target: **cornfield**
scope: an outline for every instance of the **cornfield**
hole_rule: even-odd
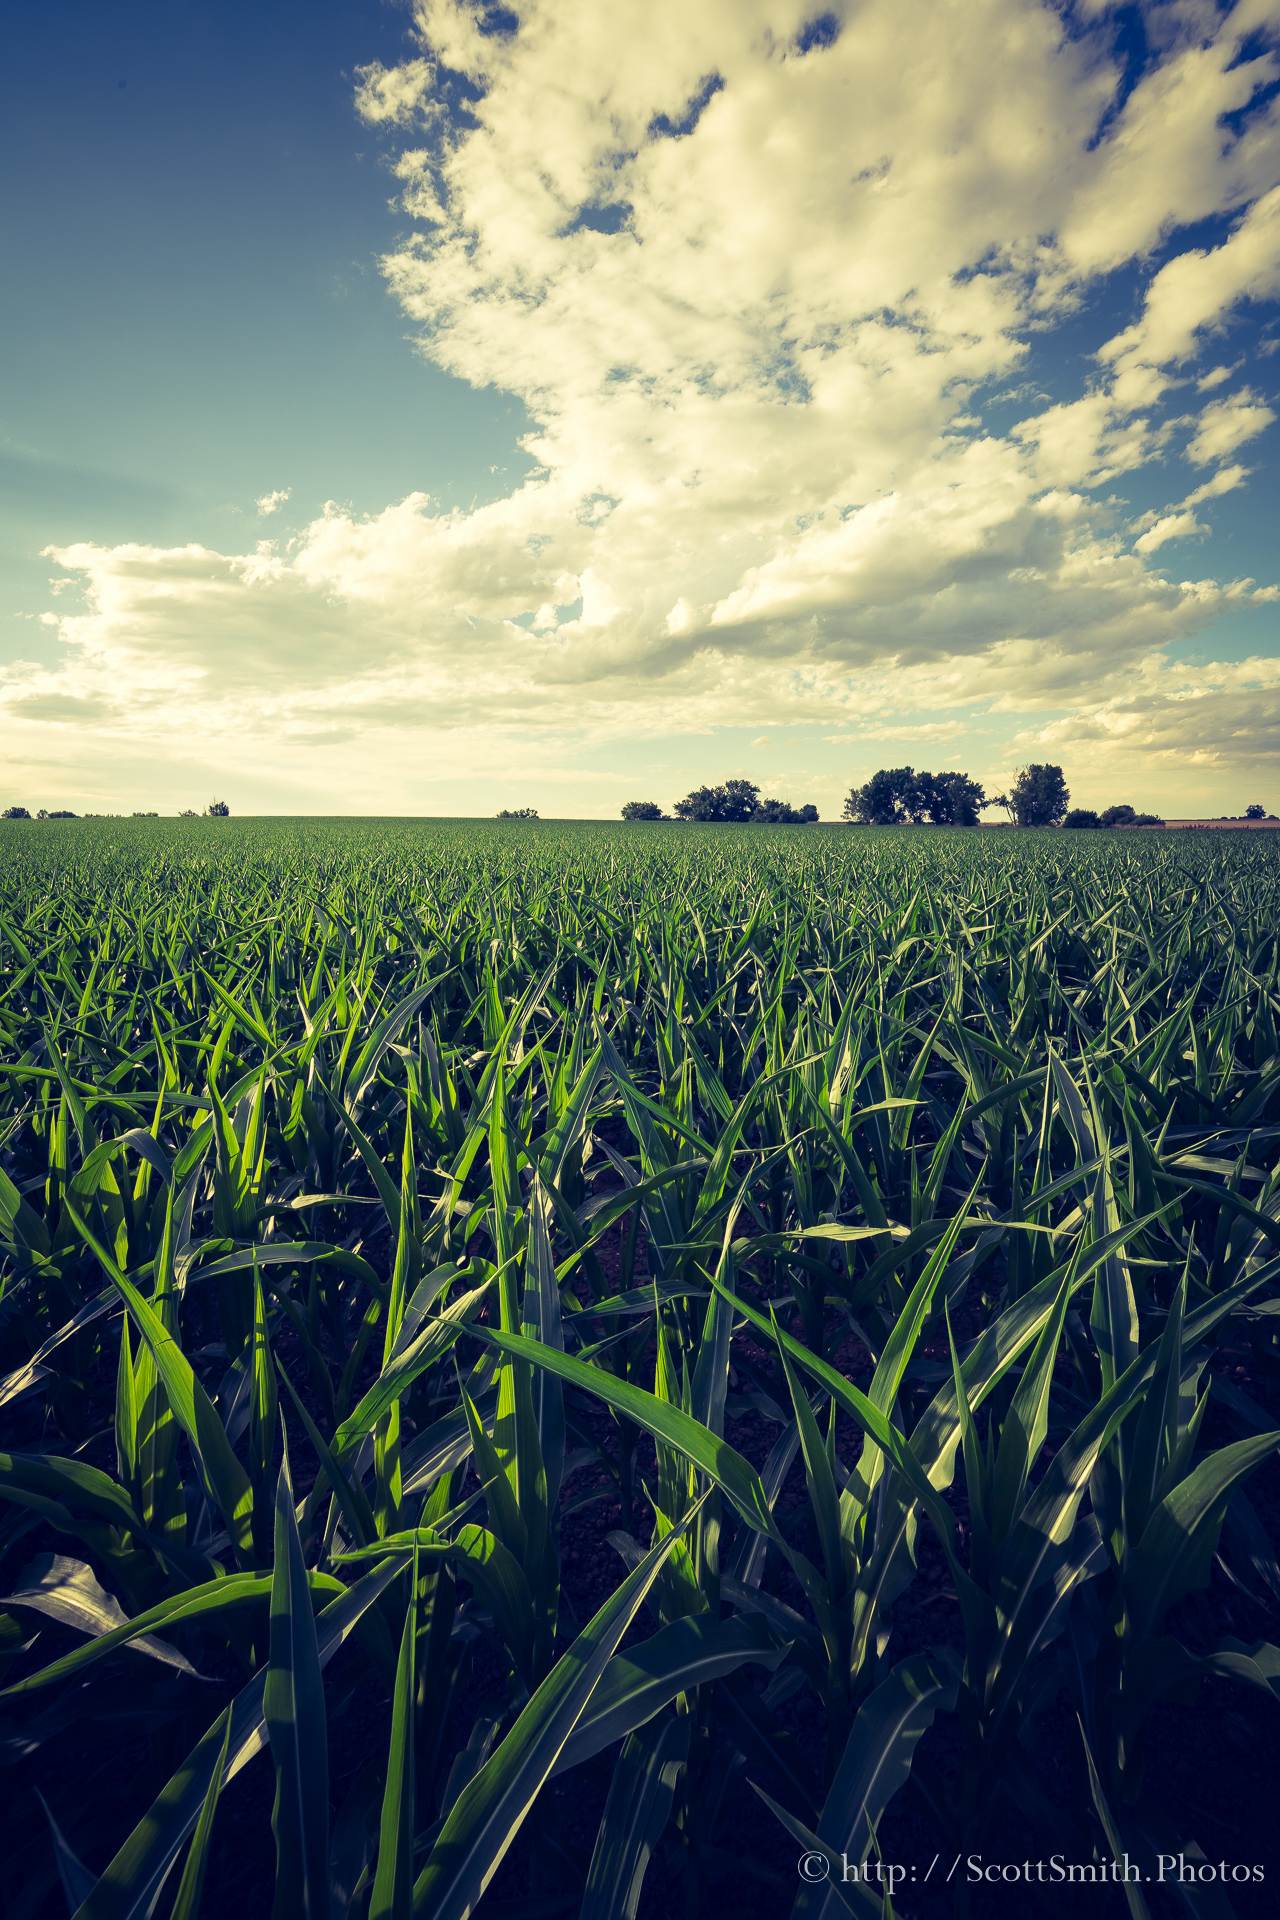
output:
[[[854,1915],[1260,1913],[1276,1845],[1265,1777],[1280,1757],[1276,1314],[1280,1273],[1280,852],[1262,836],[217,821],[85,822],[0,829],[0,1612],[10,1917],[487,1916]],[[1137,1862],[1142,1881],[1036,1889],[973,1875],[969,1861]],[[1211,1882],[1161,1869],[1227,1862]]]

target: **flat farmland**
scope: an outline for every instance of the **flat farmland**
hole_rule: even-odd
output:
[[[984,1875],[982,1863],[1135,1861],[1149,1912],[1274,1912],[1280,1419],[1280,842],[1264,835],[197,819],[6,823],[0,833],[0,1709],[19,1882],[5,1913],[467,1915],[739,1915],[1137,1913],[1117,1883],[1033,1887]],[[1191,1909],[1161,1859],[1214,1867]]]

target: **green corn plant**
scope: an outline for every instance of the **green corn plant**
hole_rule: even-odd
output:
[[[957,1839],[948,1754],[968,1784],[967,1841],[1009,1805],[1042,1852],[1191,1850],[1196,1821],[1153,1762],[1153,1727],[1193,1739],[1208,1679],[1242,1681],[1240,1713],[1271,1711],[1280,1685],[1280,1568],[1258,1486],[1275,1449],[1280,864],[1266,836],[904,832],[367,822],[81,821],[0,834],[0,1673],[8,1725],[42,1781],[75,1771],[81,1794],[20,1825],[15,1865],[34,1905],[107,1916],[210,1910],[243,1869],[281,1911],[482,1913],[522,1894],[591,1916],[641,1914],[673,1889],[710,1911],[733,1864],[768,1881],[766,1818],[783,1846],[863,1863]],[[880,1893],[843,1883],[800,1893],[801,1914],[888,1911]],[[595,1807],[583,1839],[557,1817],[562,1792]],[[1050,1756],[1040,1734],[1079,1721],[1083,1737]],[[113,1730],[146,1727],[120,1768]]]

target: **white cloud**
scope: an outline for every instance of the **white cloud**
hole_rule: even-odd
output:
[[[448,217],[439,195],[432,156],[427,149],[415,148],[404,151],[393,164],[393,175],[401,184],[400,205],[413,219],[431,224],[443,223]]]
[[[1207,480],[1187,495],[1182,503],[1183,507],[1191,507],[1221,496],[1242,486],[1249,476],[1251,470],[1237,463],[1220,469]]]
[[[292,489],[288,488],[271,490],[259,497],[256,502],[256,511],[261,516],[272,516],[290,499]]]
[[[1033,749],[1069,751],[1081,786],[1126,770],[1126,782],[1138,774],[1163,784],[1165,812],[1196,812],[1196,796],[1216,791],[1240,801],[1234,783],[1254,771],[1274,770],[1274,742],[1280,723],[1280,660],[1257,655],[1238,662],[1176,667],[1158,656],[1137,664],[1108,698],[1021,737],[1017,744],[1024,757]]]
[[[1250,390],[1246,389],[1224,400],[1207,405],[1200,413],[1194,435],[1187,447],[1188,457],[1197,464],[1204,465],[1223,459],[1267,428],[1276,418],[1274,410]]]
[[[358,70],[357,111],[398,136],[391,166],[413,233],[383,267],[430,358],[465,381],[514,393],[529,411],[532,477],[491,505],[444,511],[419,492],[368,517],[332,505],[291,539],[244,554],[72,543],[53,556],[85,589],[81,611],[59,607],[60,665],[0,674],[0,698],[99,700],[135,738],[197,713],[206,739],[271,737],[278,765],[309,769],[353,729],[379,736],[376,773],[390,783],[422,742],[532,739],[623,739],[733,725],[895,725],[904,711],[1124,713],[1115,679],[1258,594],[1252,584],[1169,578],[1157,553],[1203,526],[1194,509],[1246,482],[1238,464],[1138,524],[1110,492],[1170,448],[1177,372],[1240,304],[1272,290],[1280,254],[1280,117],[1273,102],[1238,118],[1278,72],[1248,38],[1264,11],[1246,0],[1227,16],[1164,8],[1160,58],[1120,107],[1109,23],[1068,37],[1054,8],[1009,0],[939,10],[934,0],[861,0],[830,47],[798,51],[811,0],[617,0],[608,9],[525,0],[515,35],[490,34],[455,0],[417,0],[413,58]],[[1112,339],[1077,395],[1033,401],[1011,428],[989,406],[1024,380],[1032,349],[1118,265],[1143,258],[1181,224],[1217,214],[1236,220],[1222,244],[1181,251],[1151,277],[1139,319]],[[1225,459],[1272,416],[1249,389],[1202,406],[1186,452],[1201,465]],[[444,117],[449,71],[470,77],[466,117]],[[1215,368],[1199,385],[1214,394],[1232,370]]]
[[[1198,18],[1190,44],[1178,47],[1142,79],[1105,137],[1084,165],[1070,152],[1065,156],[1070,186],[1075,186],[1061,226],[1061,247],[1078,271],[1102,272],[1148,250],[1174,224],[1183,225],[1246,202],[1275,183],[1280,121],[1272,108],[1264,109],[1245,133],[1232,137],[1225,116],[1239,113],[1277,78],[1277,62],[1270,52],[1248,60],[1240,57],[1252,27],[1261,27],[1266,9],[1244,4],[1225,17]],[[1158,19],[1160,9],[1149,9],[1145,23]]]
[[[425,59],[417,58],[390,68],[376,61],[356,69],[355,107],[361,118],[370,124],[407,124],[422,104],[433,80],[432,65]]]
[[[1265,299],[1280,291],[1280,188],[1274,188],[1253,205],[1232,234],[1219,247],[1184,251],[1161,268],[1149,286],[1141,319],[1103,346],[1100,357],[1121,372],[1138,367],[1160,367],[1185,360],[1198,350],[1202,333],[1220,323],[1239,301]]]
[[[938,743],[959,739],[965,735],[966,727],[960,720],[926,721],[910,716],[896,721],[876,724],[827,736],[833,744],[852,744],[867,741],[900,741]]]
[[[1161,516],[1143,533],[1134,542],[1136,551],[1144,555],[1152,553],[1170,540],[1208,532],[1207,526],[1198,520],[1193,510],[1186,509]]]

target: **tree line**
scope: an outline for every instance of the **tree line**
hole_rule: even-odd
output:
[[[876,770],[864,784],[849,789],[841,818],[856,825],[979,826],[981,809],[989,805],[1003,808],[1015,826],[1099,829],[1165,825],[1162,817],[1121,802],[1100,810],[1069,807],[1070,794],[1062,768],[1054,763],[1033,763],[1020,769],[1008,792],[988,797],[979,782],[961,771],[930,772],[906,767]],[[736,777],[716,786],[699,786],[673,805],[674,817],[682,821],[775,824],[809,824],[819,821],[818,808],[809,802],[798,807],[778,798],[761,797],[759,785]],[[625,802],[620,815],[627,822],[665,821],[671,818],[656,801]],[[497,819],[537,821],[540,816],[534,807],[499,810]],[[1241,815],[1217,817],[1257,822],[1277,817],[1254,802]],[[80,818],[72,809],[39,809],[34,818],[40,821]],[[0,819],[10,822],[33,819],[27,807],[13,804],[0,811]],[[205,817],[228,818],[232,810],[224,800],[213,800],[205,810]],[[159,818],[156,810],[137,810],[132,818]],[[178,818],[200,818],[193,809],[183,809]],[[120,817],[85,813],[84,818]]]
[[[850,789],[842,817],[856,823],[880,825],[978,826],[983,807],[994,806],[1004,810],[1013,824],[1023,827],[1105,828],[1164,825],[1160,815],[1139,811],[1127,803],[1118,803],[1100,811],[1070,807],[1070,792],[1062,766],[1052,763],[1032,763],[1019,770],[1008,791],[988,796],[979,782],[961,771],[935,773],[907,767],[877,770],[863,785]]]
[[[980,782],[960,771],[929,772],[908,766],[876,770],[865,783],[850,790],[842,816],[853,823],[885,826],[901,824],[970,827],[979,825],[981,810],[989,805],[1003,808],[1014,823],[1025,828],[1065,825],[1069,816],[1070,795],[1062,767],[1052,763],[1034,763],[1020,769],[1008,792],[988,796]],[[1133,808],[1126,811],[1137,821]]]
[[[117,815],[104,815],[88,812],[82,816],[69,809],[57,809],[47,810],[40,807],[34,817],[38,821],[76,819],[82,817],[87,819],[127,817]],[[12,805],[0,811],[0,819],[13,821],[22,820],[31,820],[33,816],[24,805]],[[205,817],[225,818],[230,816],[231,810],[229,804],[222,800],[213,800],[205,810]],[[137,818],[160,818],[159,810],[134,810],[128,817]],[[194,809],[182,809],[177,818],[201,818]]]
[[[1098,810],[1070,806],[1070,791],[1062,767],[1054,763],[1032,763],[1019,769],[1008,791],[988,796],[980,782],[960,770],[933,772],[906,767],[877,769],[863,784],[850,788],[841,817],[854,824],[971,827],[979,825],[982,810],[989,805],[1003,809],[1016,826],[1104,829],[1164,825],[1162,817],[1121,802]],[[810,803],[797,808],[782,800],[761,798],[758,785],[745,779],[730,779],[717,786],[700,786],[674,804],[674,816],[683,821],[796,824],[818,821],[818,809]],[[624,822],[662,821],[669,818],[657,801],[628,801],[620,811]],[[1253,821],[1271,817],[1261,805],[1251,804],[1240,817]]]

